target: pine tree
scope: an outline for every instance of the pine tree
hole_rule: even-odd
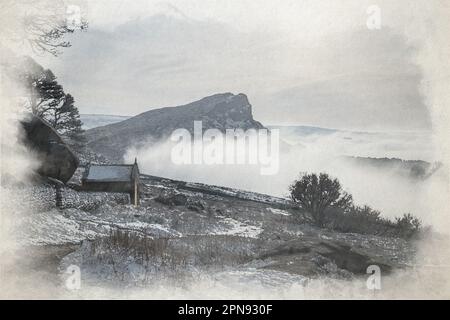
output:
[[[86,141],[82,127],[82,122],[80,119],[79,111],[74,104],[74,98],[69,94],[65,94],[64,101],[60,107],[54,110],[54,126],[56,130],[66,137],[68,142],[72,147],[75,151],[82,151]]]
[[[30,74],[26,73],[23,78],[25,79],[26,85],[30,92],[29,104],[28,106],[30,110],[34,115],[47,119],[48,117],[53,111],[59,105],[65,94],[61,85],[58,84],[56,78],[51,70],[41,70],[43,71],[36,74]]]
[[[27,105],[28,109],[35,115],[44,119],[59,133],[66,138],[68,144],[76,151],[81,151],[86,143],[78,109],[75,105],[75,101],[72,95],[65,93],[62,86],[58,83],[56,78],[51,70],[45,70],[42,68],[35,68],[35,72],[31,73],[27,72],[21,76],[30,93]]]

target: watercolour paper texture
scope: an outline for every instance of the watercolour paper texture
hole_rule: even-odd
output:
[[[386,299],[450,299],[450,218],[449,203],[450,5],[448,1],[360,1],[299,1],[99,0],[0,0],[1,210],[0,269],[1,299]]]

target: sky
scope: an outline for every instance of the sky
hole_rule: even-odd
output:
[[[70,37],[72,47],[67,49],[58,57],[36,57],[37,61],[54,71],[67,92],[73,95],[81,112],[123,115],[135,115],[159,107],[182,105],[216,93],[227,92],[246,93],[252,105],[254,117],[263,124],[310,125],[342,129],[377,131],[430,130],[431,121],[422,90],[423,74],[417,58],[428,22],[427,1],[377,1],[380,15],[380,29],[370,30],[366,21],[374,15],[370,8],[374,1],[356,0],[330,1],[289,0],[273,1],[219,1],[173,0],[169,2],[151,1],[80,1],[81,7],[89,22],[89,31],[77,33]]]

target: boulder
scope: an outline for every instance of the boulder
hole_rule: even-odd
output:
[[[332,265],[338,270],[356,275],[365,275],[370,265],[377,265],[385,273],[389,273],[394,269],[400,267],[396,259],[381,256],[375,249],[358,247],[337,239],[325,240],[317,236],[304,236],[299,239],[291,240],[264,252],[260,256],[261,259],[271,259],[270,268],[287,272],[298,274],[305,276],[313,276],[325,271]]]
[[[56,131],[44,120],[35,116],[30,116],[30,118],[22,121],[21,123],[25,133],[23,143],[38,155],[40,163],[37,173],[43,176],[59,180],[65,183],[71,178],[78,166],[79,162],[76,156]]]
[[[158,196],[154,199],[155,201],[165,205],[172,206],[183,206],[187,204],[188,200],[186,196],[182,194],[176,193],[163,193]]]

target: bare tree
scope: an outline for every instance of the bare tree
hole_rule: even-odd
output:
[[[352,203],[352,196],[344,191],[343,191],[339,181],[335,179],[330,178],[328,174],[322,173],[318,176],[315,174],[304,174],[300,179],[295,181],[290,187],[290,194],[293,201],[299,204],[301,208],[311,213],[315,223],[319,226],[323,226],[326,210],[331,207],[337,207],[347,209]]]
[[[28,44],[35,53],[50,53],[55,56],[61,53],[62,48],[70,47],[70,42],[64,39],[64,36],[77,30],[85,30],[88,26],[87,21],[82,17],[81,7],[72,5],[68,7],[64,0],[2,0],[0,7],[1,15],[5,23],[0,25],[5,36],[8,40],[17,44],[22,43]]]

